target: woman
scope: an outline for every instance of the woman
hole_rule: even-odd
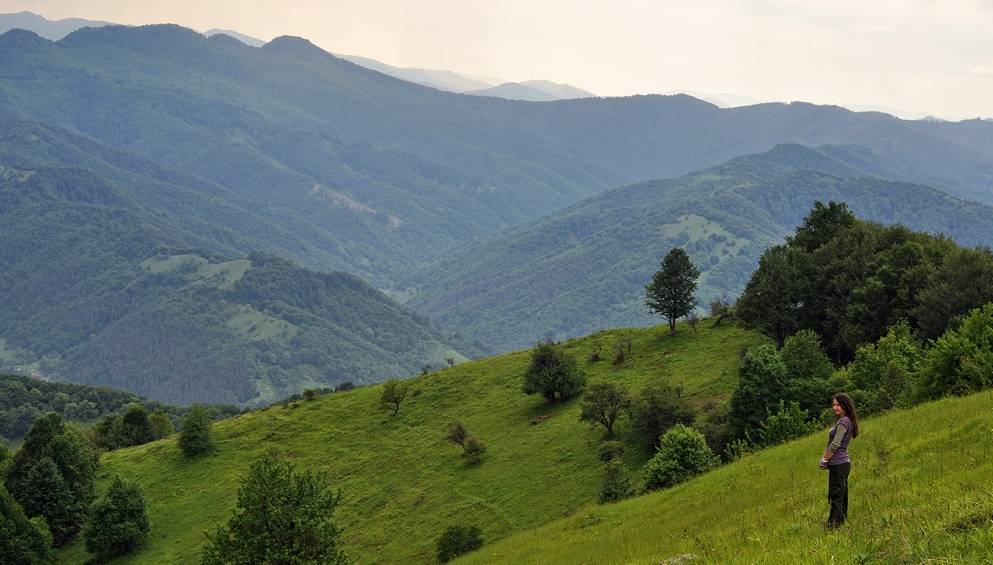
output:
[[[851,467],[847,447],[851,439],[858,436],[858,425],[856,412],[850,397],[844,393],[837,393],[832,398],[832,408],[836,418],[836,422],[829,432],[828,446],[820,462],[820,468],[829,470],[828,493],[828,498],[830,505],[829,527],[836,527],[841,525],[847,517],[848,499],[848,485],[847,481]]]

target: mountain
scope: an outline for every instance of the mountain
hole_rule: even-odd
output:
[[[425,266],[408,279],[407,305],[498,350],[520,349],[547,335],[558,338],[580,335],[606,327],[653,324],[659,320],[644,307],[644,288],[669,248],[683,246],[702,272],[696,295],[704,308],[714,297],[736,298],[766,247],[779,243],[801,221],[815,200],[845,201],[858,216],[875,221],[904,224],[912,229],[945,234],[964,246],[993,245],[993,207],[963,201],[926,186],[880,178],[905,178],[906,171],[859,147],[781,145],[763,154],[739,157],[721,165],[675,179],[652,181],[611,190],[547,217],[465,247]]]
[[[857,114],[835,107],[769,104],[724,110],[687,96],[565,100],[540,104],[447,93],[401,81],[336,58],[299,38],[282,37],[256,49],[218,35],[211,38],[177,26],[85,28],[53,43],[19,30],[0,36],[0,120],[28,122],[56,128],[105,147],[141,157],[165,171],[197,181],[204,196],[227,203],[232,195],[258,218],[294,233],[294,241],[281,242],[286,256],[310,268],[351,271],[384,288],[393,288],[402,273],[460,244],[539,217],[616,185],[682,174],[790,140],[807,144],[852,143],[865,144],[914,179],[965,197],[993,202],[993,125],[979,121],[952,123],[906,122],[880,114]],[[60,154],[51,152],[48,164],[60,165]]]
[[[601,433],[579,419],[580,401],[550,406],[521,392],[521,377],[530,357],[527,351],[462,364],[409,380],[410,394],[395,417],[378,407],[382,386],[363,387],[248,413],[213,425],[219,453],[192,462],[181,457],[174,439],[104,454],[101,475],[138,479],[146,496],[153,530],[147,545],[121,563],[195,563],[208,531],[225,522],[236,498],[239,476],[251,460],[271,449],[289,456],[299,468],[327,470],[343,497],[335,515],[348,552],[356,563],[435,563],[436,539],[447,526],[459,523],[478,523],[487,542],[554,520],[596,501],[603,465],[596,456]],[[682,326],[679,337],[667,338],[662,329],[608,332],[564,344],[593,382],[608,379],[636,390],[657,378],[682,386],[694,406],[712,406],[734,387],[740,350],[764,341],[759,335],[735,327],[703,328],[695,333]],[[488,447],[479,465],[465,465],[459,447],[440,440],[452,422],[458,420]],[[597,343],[607,347],[626,336],[632,339],[632,352],[626,364],[614,365],[608,360],[591,363],[585,360]],[[629,443],[624,460],[635,469],[649,457],[647,451]],[[79,542],[59,562],[82,563],[87,558]]]
[[[236,252],[253,247],[250,241],[220,227],[176,221],[168,209],[143,203],[114,181],[84,168],[29,167],[0,165],[0,314],[0,364],[70,382],[112,386],[165,402],[264,403],[309,387],[327,386],[346,381],[362,383],[391,374],[412,374],[426,364],[442,365],[446,358],[463,359],[425,319],[412,314],[357,277],[343,273],[317,273],[267,254]],[[143,188],[162,189],[160,196],[168,205],[170,185],[162,183]]]
[[[442,90],[459,93],[488,88],[494,85],[489,79],[485,80],[466,76],[452,71],[445,70],[396,67],[370,58],[352,55],[335,55],[341,58],[366,68],[403,80]]]
[[[212,37],[215,35],[226,35],[234,38],[248,46],[255,47],[261,47],[267,42],[254,37],[230,30],[213,28],[202,33],[207,37]]]
[[[546,101],[585,98],[594,98],[594,94],[569,85],[545,81],[536,80],[520,82],[508,82],[487,88],[467,91],[464,93],[479,96],[483,96],[503,98],[512,100],[535,101]]]
[[[16,28],[30,31],[44,38],[55,41],[60,39],[72,32],[85,27],[98,27],[113,25],[109,22],[74,18],[70,18],[58,20],[50,20],[40,15],[27,11],[23,11],[18,13],[0,14],[0,34]]]

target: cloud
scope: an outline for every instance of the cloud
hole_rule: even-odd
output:
[[[993,77],[993,66],[983,65],[977,65],[970,67],[969,72],[976,76]]]

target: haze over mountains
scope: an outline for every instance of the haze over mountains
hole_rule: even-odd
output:
[[[409,305],[501,351],[523,348],[548,335],[559,340],[617,326],[644,326],[659,322],[644,306],[644,287],[668,250],[677,246],[685,248],[702,273],[696,295],[704,308],[714,297],[732,300],[742,291],[763,250],[782,241],[806,215],[814,201],[845,201],[860,217],[886,223],[902,223],[912,229],[944,234],[965,246],[993,245],[993,207],[959,200],[934,189],[907,181],[903,171],[886,163],[867,150],[854,146],[823,146],[814,150],[798,145],[780,145],[766,153],[735,158],[723,164],[675,179],[652,181],[614,189],[543,218],[466,247],[428,265],[410,277]],[[905,179],[899,183],[882,178]]]
[[[688,96],[637,96],[538,103],[453,94],[395,79],[325,53],[302,38],[280,37],[256,49],[225,35],[209,37],[174,25],[81,28],[55,43],[20,29],[0,35],[0,165],[3,165],[10,238],[26,249],[47,233],[63,233],[67,247],[4,256],[4,266],[17,283],[0,296],[0,337],[24,364],[43,364],[60,377],[115,384],[160,399],[181,402],[203,399],[250,403],[309,386],[416,371],[420,365],[514,343],[510,336],[563,335],[613,322],[641,323],[630,291],[641,286],[668,242],[696,243],[699,235],[732,243],[701,247],[713,276],[727,282],[709,293],[739,288],[745,265],[761,246],[782,236],[813,197],[848,196],[855,185],[890,200],[895,219],[911,217],[898,190],[930,195],[949,210],[917,227],[952,232],[971,245],[969,229],[948,223],[947,218],[979,209],[909,186],[846,178],[856,175],[831,169],[776,170],[774,181],[798,192],[781,205],[771,195],[768,208],[747,208],[757,225],[741,227],[687,208],[719,196],[721,189],[754,205],[764,178],[761,171],[740,170],[748,160],[678,181],[655,182],[673,200],[651,200],[655,239],[632,233],[637,215],[595,200],[575,204],[616,186],[703,170],[740,155],[763,152],[781,143],[861,145],[872,154],[846,149],[845,162],[858,161],[857,174],[930,185],[957,197],[993,203],[993,123],[907,122],[877,113],[854,113],[837,107],[774,103],[726,110]],[[183,354],[205,360],[177,370],[159,388],[149,384],[166,378],[136,361],[151,348],[113,347],[170,316],[212,335],[210,353]],[[256,303],[235,291],[260,265],[282,264],[319,291],[300,293],[301,288],[261,285],[287,294]],[[371,299],[365,307],[391,312],[383,335],[357,311],[339,320],[326,307],[348,287]],[[344,271],[411,301],[425,315],[445,320],[461,337],[445,335],[345,274],[329,278],[312,271]],[[529,291],[519,282],[552,267],[590,276],[570,292]],[[86,299],[98,281],[116,281],[103,289],[152,289],[147,314],[116,299]],[[560,246],[557,236],[584,239],[599,226],[631,255]],[[47,281],[66,291],[33,313],[16,301]],[[604,292],[601,304],[582,314],[588,294],[612,277],[624,278],[621,293]],[[532,247],[529,252],[494,243],[455,250],[506,229],[515,230],[491,241],[521,241]],[[588,265],[535,262],[543,253],[585,255]],[[290,361],[278,356],[302,347],[292,339],[311,336],[314,356]],[[493,285],[466,284],[470,269],[499,270]],[[237,376],[200,387],[202,372]],[[32,194],[32,187],[46,177],[59,188]],[[547,228],[582,216],[583,228]],[[513,311],[546,300],[545,311]],[[291,337],[282,321],[307,330]],[[607,200],[638,191],[635,187],[611,193]],[[600,252],[630,261],[609,263]]]

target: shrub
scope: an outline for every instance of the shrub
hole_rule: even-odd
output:
[[[116,477],[104,497],[98,500],[91,509],[89,522],[84,533],[86,550],[95,555],[95,561],[101,562],[130,553],[143,545],[147,539],[149,531],[149,520],[147,515],[145,498],[139,486],[134,483],[126,482]]]
[[[623,443],[619,441],[606,441],[600,445],[598,452],[598,456],[601,461],[606,462],[616,459],[618,459],[623,455],[624,449]]]
[[[957,329],[946,331],[926,354],[917,387],[916,395],[919,400],[933,399],[952,394],[957,395],[968,394],[993,385],[993,302],[982,307],[970,311]]]
[[[333,513],[340,501],[340,495],[332,489],[326,474],[308,471],[298,474],[291,463],[278,459],[274,453],[268,453],[250,464],[247,474],[242,477],[238,493],[236,507],[227,525],[208,535],[208,541],[203,550],[201,562],[205,565],[248,565],[262,563],[304,563],[345,564],[347,559],[341,547],[341,531],[332,521]]]
[[[812,433],[816,428],[816,423],[811,421],[807,412],[801,409],[798,403],[792,401],[787,404],[780,400],[777,411],[769,415],[761,424],[759,432],[759,439],[762,445],[767,446],[776,445]]]
[[[464,425],[460,422],[456,421],[449,426],[449,429],[443,439],[460,446],[464,446],[466,439],[470,436]]]
[[[646,465],[645,476],[645,490],[652,490],[671,487],[717,466],[720,461],[707,445],[704,436],[694,429],[679,423],[667,431],[661,440],[659,450]]]
[[[120,428],[119,435],[122,447],[141,445],[152,441],[156,438],[154,429],[147,412],[145,408],[139,404],[131,404],[122,415],[120,421]]]
[[[568,355],[549,342],[540,342],[532,351],[530,364],[524,376],[524,384],[523,389],[526,394],[540,393],[548,402],[552,403],[566,400],[582,392],[585,382],[585,377],[578,367],[574,358]]]
[[[631,490],[627,467],[622,461],[616,459],[609,462],[605,467],[605,474],[601,486],[599,497],[599,503],[615,502],[630,496]]]
[[[729,418],[734,439],[742,439],[756,437],[761,423],[775,406],[778,400],[787,396],[787,369],[778,351],[770,344],[764,344],[750,349],[741,361],[739,369],[740,377],[738,385],[731,396]]]
[[[351,390],[355,388],[354,382],[349,381],[345,381],[335,386],[335,392],[342,392]]]
[[[485,443],[474,436],[469,436],[466,440],[464,446],[463,455],[468,463],[473,464],[478,463],[486,449]]]
[[[215,448],[212,436],[212,421],[203,405],[195,405],[190,408],[182,422],[179,438],[179,446],[186,457],[196,457],[213,452]]]
[[[316,399],[317,395],[317,391],[313,389],[308,388],[303,391],[302,395],[304,400],[308,401],[312,401]]]
[[[483,545],[480,528],[475,525],[456,525],[448,527],[439,538],[437,544],[437,557],[440,563],[445,563],[457,557],[478,549]]]

